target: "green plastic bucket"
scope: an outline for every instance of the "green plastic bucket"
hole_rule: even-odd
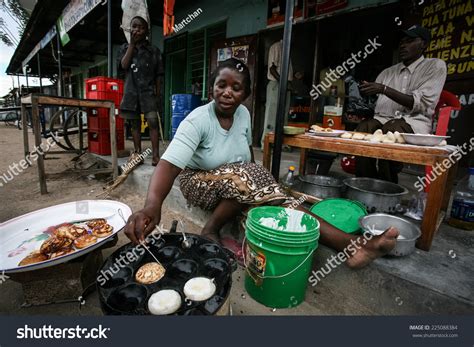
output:
[[[327,199],[313,205],[310,210],[313,213],[335,227],[347,233],[352,234],[360,233],[361,229],[359,223],[359,219],[367,214],[367,211],[364,205],[360,202],[346,199],[335,198],[333,199]]]
[[[312,266],[312,255],[318,246],[319,234],[319,222],[311,216],[302,212],[271,206],[253,208],[249,211],[246,224],[245,261],[246,270],[245,287],[249,295],[258,302],[268,307],[275,308],[288,308],[298,306],[304,299],[308,279]],[[278,221],[278,227],[274,228],[260,224],[261,218],[273,218]],[[295,231],[295,224],[300,231]]]

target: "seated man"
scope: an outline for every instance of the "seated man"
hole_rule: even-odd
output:
[[[436,58],[424,58],[423,53],[428,45],[431,38],[430,31],[420,26],[415,25],[407,30],[402,31],[403,35],[399,45],[399,57],[402,62],[386,69],[379,74],[375,82],[369,82],[363,81],[361,85],[361,92],[367,95],[378,94],[374,118],[361,122],[356,131],[373,133],[378,129],[382,129],[384,133],[391,132],[428,134],[432,132],[432,118],[446,79],[447,69],[444,61]],[[378,178],[393,182],[398,183],[398,174],[404,166],[400,163],[380,160],[377,172],[376,159],[371,158],[358,157],[356,161],[356,176]]]

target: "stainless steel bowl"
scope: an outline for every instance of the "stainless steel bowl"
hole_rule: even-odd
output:
[[[386,181],[369,178],[350,178],[343,181],[347,187],[346,194],[346,198],[362,202],[366,207],[368,212],[371,213],[379,212],[392,213],[400,212],[402,210],[401,203],[402,197],[408,193],[407,189],[400,185]]]
[[[427,134],[420,134],[400,133],[408,144],[427,146],[438,146],[442,141],[447,139],[451,137],[449,136],[442,136]]]
[[[327,176],[317,175],[306,175],[302,176],[298,176],[299,183],[298,184],[299,191],[306,194],[319,198],[323,199],[332,198],[337,198],[341,197],[344,186],[343,182],[339,179]]]
[[[396,216],[380,213],[360,217],[359,222],[362,229],[366,232],[376,236],[381,234],[390,227],[395,227],[400,233],[395,248],[387,255],[398,256],[405,256],[411,254],[415,249],[416,240],[420,237],[421,231],[419,227],[413,223],[403,218]]]

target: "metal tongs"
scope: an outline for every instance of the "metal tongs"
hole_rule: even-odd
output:
[[[142,241],[141,240],[140,245],[144,247],[146,251],[150,254],[155,261],[164,268],[162,264],[161,263],[150,250],[146,244],[146,241]],[[158,225],[156,225],[154,229],[151,233],[151,235],[158,231],[159,233],[160,229]]]

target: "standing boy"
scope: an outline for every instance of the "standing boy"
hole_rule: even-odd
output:
[[[158,110],[158,97],[160,90],[159,77],[163,75],[163,69],[160,50],[150,44],[148,40],[149,29],[147,21],[141,17],[137,16],[132,19],[131,24],[131,32],[130,43],[122,46],[118,55],[118,68],[125,72],[125,76],[124,95],[120,107],[121,113],[121,117],[125,119],[131,127],[134,146],[134,151],[131,156],[130,160],[138,160],[143,164],[143,159],[137,156],[142,152],[141,143],[141,114],[144,114],[150,130],[150,136],[152,144],[152,165],[156,166],[159,160],[159,140],[158,123],[159,119]]]

